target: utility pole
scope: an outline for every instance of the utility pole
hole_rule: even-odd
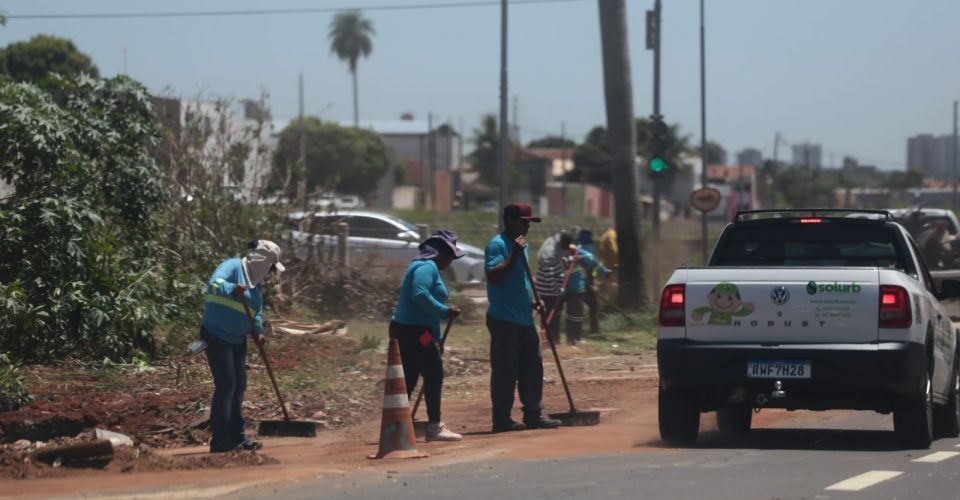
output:
[[[560,134],[561,141],[561,176],[560,180],[561,186],[561,193],[560,216],[566,216],[566,184],[565,180],[566,172],[566,156],[565,133],[565,122],[561,122],[561,136]]]
[[[432,113],[428,113],[428,158],[426,200],[425,205],[428,210],[434,209],[435,191],[434,182],[436,167],[436,157],[435,134],[433,123],[433,117]]]
[[[128,71],[127,62],[127,49],[125,46],[122,48],[123,62],[123,74],[125,75],[129,75]]]
[[[778,165],[778,148],[780,141],[780,134],[778,130],[775,134],[774,148],[773,153],[773,162],[775,169]]]
[[[706,152],[707,148],[706,123],[705,60],[705,31],[704,0],[700,0],[700,63],[701,119],[701,161],[702,165],[701,182],[703,187],[707,187],[707,169]],[[704,266],[707,264],[708,242],[707,213],[702,211],[701,216],[702,261]]]
[[[298,161],[302,169],[302,177],[300,185],[302,209],[306,217],[307,207],[307,179],[306,156],[305,126],[304,117],[303,77],[302,71],[299,75],[299,146]]]
[[[512,104],[512,128],[511,126],[513,140],[517,148],[519,148],[521,143],[520,138],[520,133],[518,113],[518,96],[514,94]]]
[[[958,208],[958,186],[957,188],[958,176],[958,101],[955,99],[953,109],[953,135],[952,154],[953,158],[952,165],[952,208],[955,212]]]
[[[508,143],[509,139],[507,117],[508,110],[507,95],[508,89],[507,66],[507,38],[508,0],[501,0],[501,53],[500,110],[499,125],[500,129],[499,160],[499,172],[498,211],[506,204],[507,192],[506,188],[507,176],[507,165]],[[504,230],[502,217],[498,217],[500,231]]]

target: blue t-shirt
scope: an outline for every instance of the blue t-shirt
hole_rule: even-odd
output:
[[[392,318],[395,322],[406,325],[424,325],[429,326],[436,342],[440,340],[440,321],[448,316],[448,307],[444,304],[450,295],[443,281],[435,261],[431,260],[414,260],[410,264],[403,278],[397,307]]]
[[[497,283],[493,283],[487,280],[487,293],[489,305],[486,316],[498,320],[507,321],[526,326],[533,326],[533,308],[531,283],[522,262],[518,261],[512,267],[503,279]],[[485,271],[489,271],[509,258],[516,243],[500,233],[492,238],[485,249]],[[524,255],[526,258],[528,248],[524,248]]]

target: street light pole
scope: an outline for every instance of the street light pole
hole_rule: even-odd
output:
[[[498,212],[506,204],[507,192],[507,161],[509,136],[508,125],[508,108],[507,97],[508,89],[507,66],[507,48],[508,4],[507,0],[501,0],[501,54],[500,105],[499,130],[500,134],[499,155],[499,173]],[[498,217],[500,231],[505,230],[502,217]]]
[[[958,101],[955,99],[953,110],[953,130],[952,153],[952,208],[955,212],[958,208],[958,189],[957,185],[958,165]]]
[[[700,74],[701,114],[701,160],[702,166],[701,179],[702,187],[707,187],[707,163],[706,152],[707,148],[706,127],[705,57],[705,37],[704,0],[700,0]],[[707,212],[701,212],[702,261],[705,266],[707,262],[708,241],[707,220]]]
[[[303,73],[299,73],[299,117],[298,121],[299,135],[298,160],[302,169],[302,178],[300,186],[302,208],[305,218],[308,206],[307,197],[307,187],[306,150],[305,133],[304,110],[303,83]]]

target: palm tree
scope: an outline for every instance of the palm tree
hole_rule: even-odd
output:
[[[328,37],[331,43],[331,52],[335,53],[339,59],[348,62],[353,81],[354,128],[358,128],[358,99],[357,76],[357,62],[360,57],[367,57],[372,51],[372,37],[375,33],[371,20],[363,18],[360,11],[353,10],[338,13],[331,22]]]
[[[601,35],[607,126],[607,141],[612,150],[613,166],[613,183],[615,202],[615,224],[618,236],[619,254],[619,292],[618,301],[621,306],[637,309],[644,305],[645,295],[641,254],[642,244],[640,235],[641,207],[639,202],[638,173],[635,161],[637,149],[632,97],[625,0],[598,0]]]

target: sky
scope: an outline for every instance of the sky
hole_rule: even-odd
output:
[[[481,0],[57,0],[0,0],[0,9],[11,17],[0,31],[0,46],[43,33],[69,38],[95,62],[104,77],[125,72],[157,93],[210,98],[257,99],[265,89],[273,116],[280,122],[298,114],[298,73],[304,73],[305,113],[340,122],[352,121],[352,87],[347,65],[330,52],[327,34],[334,12],[264,15],[86,19],[35,19],[16,16],[161,12],[211,12],[276,9],[362,9],[376,29],[371,57],[359,61],[360,121],[396,120],[404,112],[465,127],[468,138],[486,113],[499,113],[500,3]],[[778,159],[790,160],[789,145],[807,141],[823,144],[825,166],[839,165],[844,154],[884,169],[904,169],[907,137],[920,133],[952,134],[954,100],[960,99],[960,0],[706,0],[707,139],[722,144],[730,154],[749,146],[772,158],[777,131],[782,136]],[[509,8],[509,93],[523,142],[565,132],[579,143],[593,126],[606,124],[597,0],[563,0],[546,3],[512,3]],[[699,0],[663,0],[661,75],[661,113],[699,145],[700,128]],[[654,0],[627,0],[635,115],[652,114],[653,53],[645,48],[645,12]],[[485,5],[436,7],[467,2]],[[399,10],[396,6],[428,6]]]

